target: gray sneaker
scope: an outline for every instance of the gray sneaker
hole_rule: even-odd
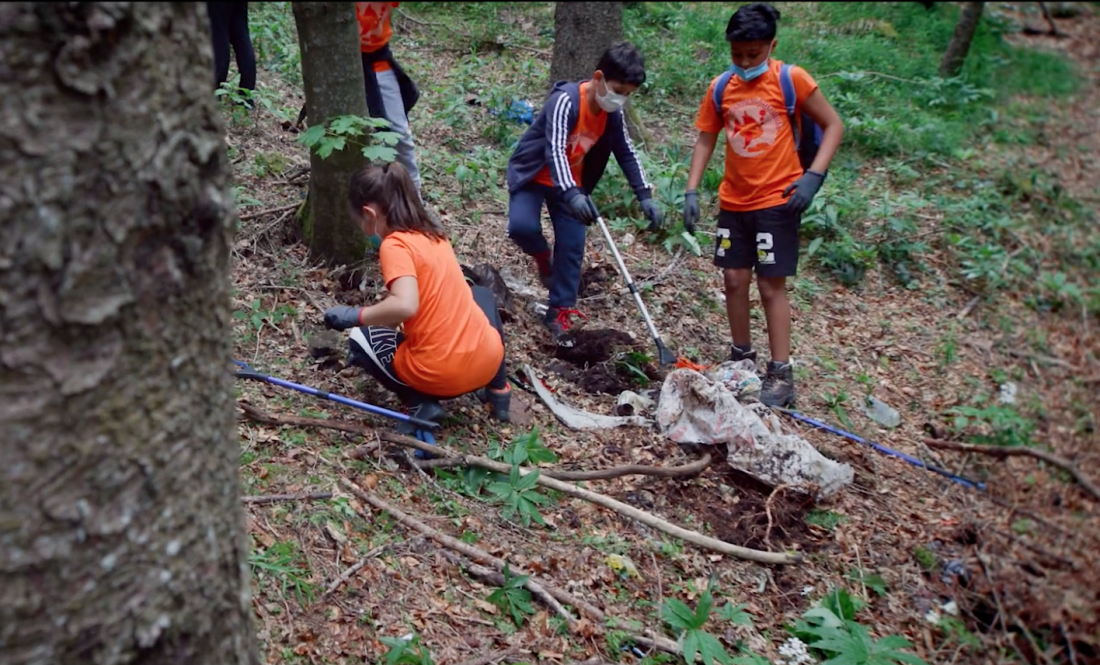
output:
[[[757,355],[755,350],[743,351],[734,345],[731,345],[730,361],[737,362],[743,360],[749,360],[756,364]]]
[[[507,386],[503,391],[494,390],[486,386],[475,393],[479,401],[490,406],[493,416],[500,422],[510,422],[510,407],[511,387]]]
[[[759,401],[767,406],[788,407],[794,404],[795,398],[795,391],[791,363],[778,363],[770,360],[767,364],[766,375],[762,382]]]

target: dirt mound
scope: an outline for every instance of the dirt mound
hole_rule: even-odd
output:
[[[661,377],[658,371],[646,358],[637,342],[624,332],[606,328],[602,329],[582,329],[573,334],[574,345],[570,347],[555,346],[552,353],[556,359],[548,367],[590,394],[605,394],[616,395],[626,390],[635,390],[646,387],[652,381],[659,381]]]

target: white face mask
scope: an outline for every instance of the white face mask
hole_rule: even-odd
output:
[[[618,94],[610,90],[605,81],[603,82],[607,93],[600,95],[597,87],[596,100],[598,105],[607,113],[612,113],[621,110],[627,100],[627,96]]]

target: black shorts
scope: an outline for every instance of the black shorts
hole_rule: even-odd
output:
[[[714,261],[717,267],[725,269],[747,269],[755,267],[757,275],[763,277],[790,277],[796,275],[799,251],[799,234],[801,215],[788,211],[787,204],[754,211],[737,212],[721,210],[718,217]]]

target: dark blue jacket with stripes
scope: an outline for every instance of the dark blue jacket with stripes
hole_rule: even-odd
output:
[[[556,189],[561,193],[575,186],[579,186],[590,195],[602,177],[611,153],[615,154],[616,159],[640,202],[651,197],[651,189],[628,133],[622,110],[609,114],[603,135],[585,156],[582,169],[582,183],[575,183],[566,152],[568,140],[576,126],[580,107],[580,82],[558,81],[552,88],[547,100],[536,119],[520,139],[508,163],[506,178],[509,193],[513,192],[529,184],[544,166],[549,166],[549,172]]]

